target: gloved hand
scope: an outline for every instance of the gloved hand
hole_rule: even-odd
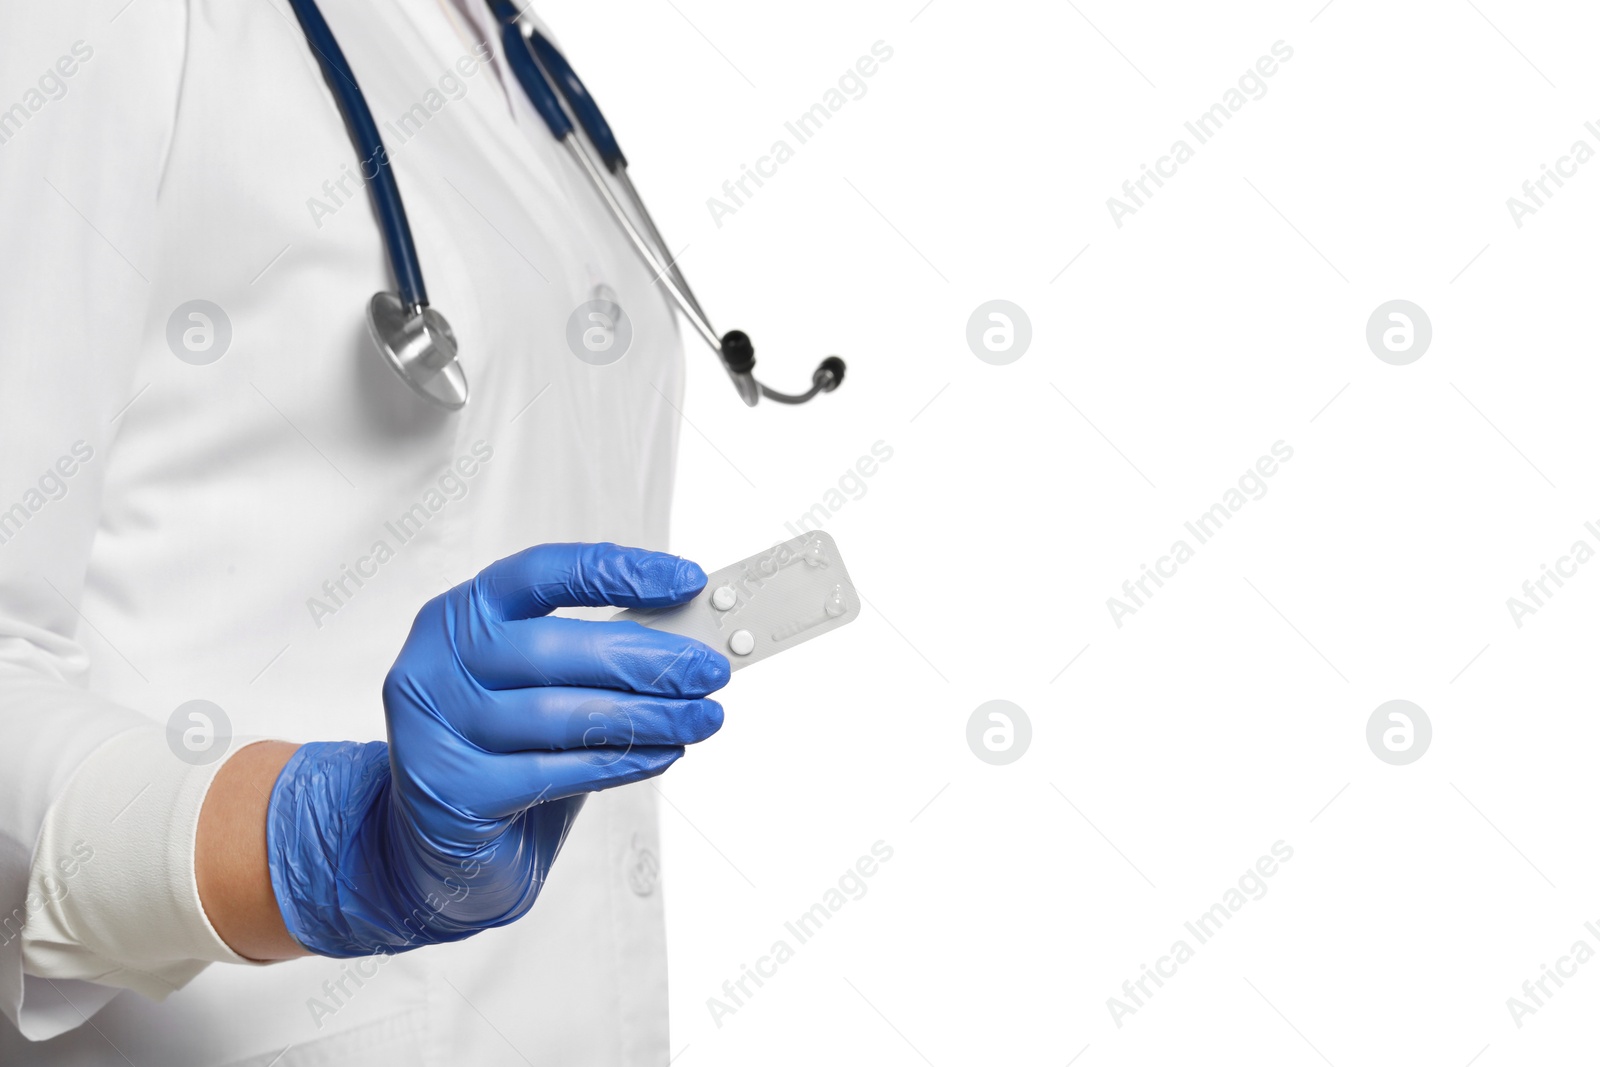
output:
[[[274,786],[268,813],[268,857],[273,890],[291,936],[316,954],[347,958],[453,940],[516,920],[530,909],[587,793],[658,775],[724,721],[721,705],[704,697],[727,683],[731,668],[725,656],[696,641],[629,622],[595,622],[546,616],[563,606],[659,607],[685,602],[703,587],[707,577],[697,565],[670,555],[606,544],[548,544],[503,559],[423,607],[383,687],[389,742],[307,743],[292,756]]]

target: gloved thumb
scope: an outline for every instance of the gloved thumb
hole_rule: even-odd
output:
[[[633,608],[667,607],[687,601],[704,587],[707,576],[697,564],[673,555],[607,543],[560,543],[536,545],[486,567],[471,583],[473,592],[495,618],[504,620],[540,617],[559,607],[612,605]]]

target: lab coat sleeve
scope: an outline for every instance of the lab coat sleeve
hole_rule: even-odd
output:
[[[99,517],[101,485],[114,456],[118,412],[136,395],[135,358],[151,307],[150,276],[154,269],[156,200],[181,85],[187,15],[182,0],[148,0],[125,7],[121,1],[53,0],[45,3],[7,5],[0,22],[0,217],[0,739],[0,1009],[30,1038],[78,1025],[115,991],[72,981],[24,982],[22,945],[33,857],[46,813],[87,757],[114,736],[150,726],[151,716],[89,693],[88,677],[99,658],[118,655],[77,610]],[[69,1018],[59,1001],[77,1004]]]
[[[103,1003],[123,987],[159,1001],[194,978],[211,962],[250,963],[233,952],[213,929],[201,904],[194,871],[194,840],[204,797],[223,760],[195,767],[173,758],[164,727],[149,724],[114,735],[87,757],[47,813],[33,862],[28,895],[28,917],[22,933],[28,1021],[48,1032],[71,1028],[83,1020],[75,1013],[89,1004]],[[73,998],[62,992],[63,980],[93,984]]]

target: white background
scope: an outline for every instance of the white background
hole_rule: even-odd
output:
[[[829,351],[851,361],[845,388],[803,409],[745,409],[693,335],[673,547],[713,569],[771,544],[879,439],[894,455],[828,523],[870,605],[855,625],[739,676],[726,692],[727,726],[663,779],[674,1051],[684,1067],[833,1061],[897,1064],[1489,1064],[1573,1062],[1592,1051],[1600,961],[1584,967],[1518,1029],[1505,1003],[1600,921],[1593,768],[1600,563],[1590,564],[1518,629],[1505,603],[1599,519],[1594,322],[1600,161],[1587,165],[1519,229],[1505,203],[1600,119],[1599,14],[1581,4],[1436,3],[1033,4],[563,0],[539,6],[622,135],[636,177],[718,326],[750,331],[770,382],[797,387]],[[1294,459],[1121,630],[1105,603],[1281,439]],[[895,52],[855,99],[719,229],[705,206],[879,39]],[[1105,202],[1158,156],[1280,39],[1294,58],[1120,230]],[[1119,1029],[1106,1002],[1159,955],[1280,839],[1295,850],[1255,899]],[[827,927],[719,1027],[707,1005],[880,839],[895,854]],[[1380,763],[1364,739],[1369,714],[1395,697],[1416,701],[1433,721],[1432,747],[1409,767]],[[1433,321],[1432,347],[1409,367],[1379,362],[1364,340],[1372,310],[1396,297],[1417,302]],[[995,697],[1017,702],[1032,718],[1032,747],[1011,766],[985,765],[966,746],[968,715]],[[980,363],[964,341],[971,311],[997,297],[1027,310],[1034,342],[1011,366]]]

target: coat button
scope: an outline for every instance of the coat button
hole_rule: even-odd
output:
[[[627,878],[630,889],[639,897],[649,897],[655,891],[659,876],[659,862],[655,853],[641,841],[639,835],[635,834],[631,841],[627,861]]]

